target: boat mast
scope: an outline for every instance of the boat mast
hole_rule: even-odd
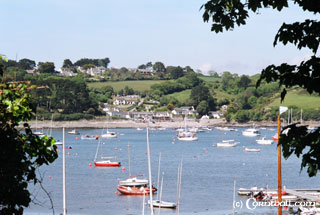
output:
[[[96,161],[98,154],[100,142],[100,139],[99,139],[96,152],[94,160],[94,163]]]
[[[129,179],[131,176],[131,171],[130,158],[130,145],[128,141],[128,159],[129,173]]]
[[[181,185],[182,169],[182,164],[183,158],[182,158],[180,163],[178,167],[178,173],[177,188],[177,197],[176,208],[177,206],[176,214],[179,215],[179,210],[180,206],[179,205],[180,197]]]
[[[162,172],[162,177],[160,191],[159,207],[159,215],[160,213],[162,201],[162,192],[163,184],[164,176],[164,172]]]
[[[147,127],[147,147],[148,161],[148,165],[149,179],[150,199],[150,205],[151,215],[153,215],[153,201],[152,184],[151,167],[150,151],[149,138],[149,124]]]
[[[158,171],[157,188],[158,187],[159,189],[160,175],[160,167],[161,157],[161,153],[160,151],[159,156]],[[158,191],[157,198],[158,200],[159,198],[159,193]]]
[[[63,215],[66,215],[67,214],[66,203],[66,167],[65,150],[65,129],[63,126]]]
[[[236,182],[236,175],[234,178],[234,184],[233,197],[233,204],[234,206],[235,202],[235,196]],[[233,206],[233,212],[232,214],[234,215],[235,213],[235,207]]]

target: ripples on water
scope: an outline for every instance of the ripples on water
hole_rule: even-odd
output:
[[[161,164],[161,172],[165,172],[162,200],[176,202],[177,184],[177,172],[179,161],[183,156],[183,170],[180,207],[180,215],[199,214],[203,215],[220,214],[232,214],[233,190],[234,177],[236,176],[236,188],[249,188],[253,186],[275,188],[277,187],[277,157],[276,144],[268,145],[257,145],[255,141],[256,137],[243,137],[241,131],[246,128],[241,128],[236,132],[227,131],[223,136],[222,131],[215,130],[198,133],[199,141],[195,142],[182,142],[175,139],[176,132],[171,129],[160,131],[150,131],[150,137],[153,183],[157,185],[158,160],[160,151],[162,153]],[[117,215],[142,214],[142,196],[127,196],[115,194],[118,180],[128,178],[128,155],[127,146],[130,142],[131,168],[132,174],[144,174],[148,178],[146,135],[146,130],[138,131],[134,129],[112,129],[118,133],[118,137],[114,139],[103,139],[104,156],[117,156],[117,160],[123,165],[119,168],[102,168],[90,167],[94,158],[98,141],[94,140],[76,140],[74,135],[66,135],[66,145],[73,148],[66,150],[67,174],[67,206],[68,214],[81,215]],[[62,161],[61,146],[60,148],[59,157],[54,164],[41,168],[40,171],[44,179],[43,185],[52,197],[56,214],[60,214],[62,210]],[[283,184],[288,188],[318,188],[318,177],[310,178],[303,172],[299,175],[300,161],[294,157],[287,160],[282,159],[282,166]],[[33,204],[25,211],[27,215],[42,215],[52,214],[48,197],[37,187],[30,187],[41,206]],[[237,214],[277,214],[276,208],[260,208],[253,211],[244,208],[235,210]],[[241,143],[234,148],[218,148],[213,144],[223,139],[235,139]],[[81,134],[99,135],[102,131],[98,129],[81,129]],[[257,153],[243,152],[243,146],[261,148],[261,152]],[[276,131],[261,130],[262,136],[266,135],[269,140]],[[62,130],[53,130],[53,136],[57,139],[62,139]],[[161,214],[176,214],[175,210],[161,209]],[[245,202],[248,198],[236,196],[236,200]],[[159,214],[157,208],[154,214]]]

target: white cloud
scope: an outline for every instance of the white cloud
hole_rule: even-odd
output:
[[[201,70],[204,75],[208,75],[208,71],[213,70],[213,65],[210,63],[206,63],[202,64],[198,69]]]

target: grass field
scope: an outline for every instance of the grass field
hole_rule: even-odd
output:
[[[320,107],[320,96],[309,95],[309,94],[304,93],[303,94],[301,90],[293,90],[289,92],[288,92],[285,98],[283,103],[280,103],[280,93],[279,95],[275,95],[274,100],[273,102],[268,105],[268,107],[277,106],[297,106],[298,108],[307,109],[319,109]]]
[[[187,90],[186,90],[179,92],[167,95],[165,96],[169,97],[173,97],[177,99],[178,101],[183,103],[189,98],[191,93],[191,89]]]
[[[218,80],[219,82],[221,79],[222,78],[217,78],[209,76],[200,76],[198,77],[206,82],[214,82]]]
[[[142,81],[127,81],[109,82],[100,82],[88,83],[89,88],[101,88],[105,86],[111,86],[116,91],[118,91],[125,88],[125,86],[127,86],[134,89],[136,91],[140,91],[149,90],[151,85],[165,81],[163,80],[144,80]]]

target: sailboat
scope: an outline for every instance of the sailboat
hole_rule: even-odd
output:
[[[94,165],[97,167],[117,167],[121,165],[121,163],[119,162],[111,161],[110,159],[115,157],[103,157],[102,149],[102,145],[103,145],[99,139],[99,141],[97,147],[96,154],[94,160]],[[100,151],[101,155],[100,160],[97,160],[99,149],[100,147]]]
[[[164,173],[162,173],[162,177],[160,189],[160,198],[156,200],[152,200],[154,201],[152,203],[154,207],[165,208],[172,208],[172,209],[176,208],[176,203],[172,202],[167,202],[162,200],[162,193],[163,183]],[[149,205],[151,201],[149,199],[148,203]]]
[[[42,132],[44,131],[38,131],[38,124],[37,115],[36,117],[36,131],[32,133],[36,135],[37,135],[41,138],[45,136],[46,135]]]
[[[142,175],[131,175],[130,157],[130,144],[128,144],[128,158],[129,164],[128,162],[129,168],[129,177],[128,179],[119,181],[119,185],[122,186],[127,186],[132,187],[136,186],[137,187],[142,186],[146,186],[148,184],[148,180],[146,179],[140,179],[136,177],[140,176],[144,176]]]
[[[184,125],[185,123],[185,128],[177,134],[177,136],[178,140],[185,141],[197,141],[198,139],[199,138],[194,135],[196,134],[192,132],[187,130],[186,122],[186,118],[185,116]]]
[[[119,184],[117,188],[118,191],[123,194],[132,195],[148,195],[148,194],[156,192],[157,190],[154,186],[153,188],[151,177],[151,168],[150,153],[149,140],[148,127],[147,129],[147,136],[148,160],[149,181],[149,187],[148,187],[145,185],[139,187],[133,186],[124,186]],[[150,195],[150,198],[152,202],[152,195]],[[151,205],[151,212],[153,208]],[[130,179],[129,177],[128,181]],[[128,147],[129,149],[129,146]]]
[[[107,126],[106,133],[103,134],[102,133],[101,138],[116,138],[117,137],[116,133],[108,130],[108,120],[107,122]]]
[[[157,199],[158,200],[153,200],[153,205],[154,207],[165,208],[174,208],[176,207],[176,203],[162,201],[162,191],[163,185],[164,171],[162,174],[162,177],[160,189],[160,197],[159,199],[159,194],[158,192]],[[160,170],[161,156],[161,151],[159,155],[158,173],[158,178],[157,187],[159,187]],[[150,204],[150,202],[152,201],[148,201],[149,206]]]

